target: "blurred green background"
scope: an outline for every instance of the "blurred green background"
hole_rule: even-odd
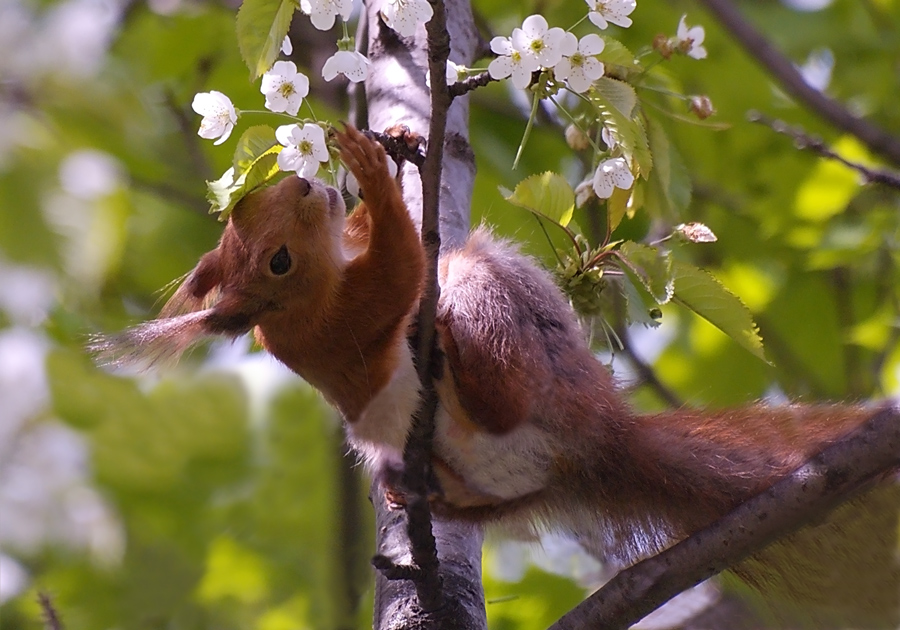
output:
[[[239,56],[234,30],[235,5],[195,0],[0,0],[0,629],[41,628],[36,592],[48,592],[69,630],[113,628],[198,628],[274,630],[367,627],[371,622],[371,521],[364,482],[345,451],[340,423],[315,392],[246,342],[212,345],[171,370],[141,376],[110,373],[96,367],[82,349],[90,333],[114,331],[154,316],[160,305],[160,289],[187,271],[215,244],[223,226],[207,213],[204,182],[226,170],[237,134],[220,149],[195,135],[200,119],[189,108],[195,92],[223,91],[242,109],[262,109],[262,97]],[[682,212],[642,212],[619,229],[628,238],[658,238],[682,221],[702,221],[719,236],[717,244],[679,246],[676,255],[710,270],[754,311],[772,366],[764,364],[710,325],[682,310],[666,308],[661,329],[631,331],[637,349],[666,385],[687,403],[719,406],[757,399],[863,400],[897,391],[898,192],[861,183],[856,172],[795,149],[789,139],[745,121],[751,107],[819,133],[847,158],[870,163],[873,158],[852,138],[839,135],[785,97],[699,6],[687,1],[639,0],[632,29],[610,31],[635,52],[661,33],[673,35],[681,14],[706,27],[708,60],[676,58],[653,69],[674,90],[711,96],[725,130],[690,124],[659,114],[693,186],[693,200]],[[738,5],[820,88],[895,133],[899,133],[900,3],[894,0],[748,0]],[[510,168],[528,114],[505,85],[493,85],[472,97],[472,139],[479,166],[472,223],[486,220],[550,261],[550,252],[533,220],[503,200],[497,186],[513,187],[525,175],[550,169],[580,180],[583,174],[554,125],[536,127],[517,172]],[[580,599],[601,570],[561,540],[548,539],[545,549],[493,541],[485,551],[488,617],[493,628],[544,628]],[[299,13],[293,27],[294,59],[312,77],[312,100],[320,117],[339,118],[346,105],[339,87],[315,80],[335,38],[312,31]],[[586,13],[582,0],[517,3],[476,0],[481,22],[503,35],[530,13],[541,12],[554,25],[572,25]],[[612,363],[640,408],[658,408],[664,403],[621,358]]]

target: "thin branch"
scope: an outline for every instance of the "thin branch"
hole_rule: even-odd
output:
[[[823,157],[835,160],[860,173],[866,183],[880,183],[900,190],[900,173],[893,170],[873,168],[848,160],[834,151],[820,138],[808,134],[801,128],[797,126],[792,126],[783,121],[769,117],[755,111],[750,111],[747,116],[750,121],[762,124],[770,128],[774,131],[792,138],[796,147],[802,150],[810,150]]]
[[[623,351],[643,382],[649,387],[668,405],[672,408],[680,408],[684,406],[684,402],[667,386],[661,381],[652,366],[648,365],[636,352],[627,326],[621,326],[616,332],[622,344]]]
[[[425,155],[422,151],[417,139],[417,143],[410,143],[407,139],[409,134],[399,135],[400,136],[390,133],[381,133],[373,131],[367,131],[366,134],[373,137],[384,146],[388,154],[394,157],[398,157],[408,161],[416,166],[417,168],[422,169],[425,163]]]
[[[431,92],[431,116],[428,135],[429,149],[420,168],[423,198],[421,234],[426,256],[426,279],[417,317],[417,370],[422,389],[420,406],[415,415],[404,453],[403,483],[409,494],[407,506],[408,528],[413,564],[420,572],[413,576],[420,607],[426,612],[438,610],[445,604],[436,545],[432,530],[431,515],[427,497],[429,493],[428,483],[431,476],[431,458],[435,418],[438,407],[438,397],[434,382],[437,355],[435,322],[440,291],[438,281],[438,260],[440,252],[440,195],[444,142],[448,110],[451,100],[445,81],[434,81]],[[450,49],[443,0],[430,0],[434,17],[426,24],[428,63],[431,76],[445,76]]]
[[[49,595],[43,591],[39,591],[37,597],[41,609],[46,630],[63,630],[63,625],[52,601]]]
[[[479,74],[455,83],[449,87],[449,93],[452,98],[463,95],[478,88],[483,87],[496,80],[492,78],[488,72],[483,72]]]
[[[900,139],[873,123],[856,116],[839,103],[808,85],[792,62],[782,54],[743,17],[730,0],[700,0],[706,7],[758,63],[763,66],[782,87],[797,100],[834,126],[857,137],[870,149],[886,158],[896,165],[900,165]]]
[[[608,629],[627,628],[679,593],[754,554],[778,538],[820,518],[853,495],[865,489],[881,475],[900,464],[900,406],[895,402],[885,404],[864,424],[844,439],[826,449],[766,491],[750,499],[713,524],[663,552],[621,572],[602,588],[554,624],[550,630],[567,630],[587,627]]]

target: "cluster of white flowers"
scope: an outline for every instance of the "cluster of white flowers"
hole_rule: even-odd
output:
[[[580,93],[586,91],[592,83],[604,74],[604,65],[594,57],[604,49],[604,41],[597,34],[590,34],[579,40],[572,34],[558,27],[550,28],[546,20],[540,15],[532,15],[524,20],[521,28],[515,28],[509,38],[500,36],[491,39],[491,49],[499,56],[490,63],[488,71],[492,78],[499,80],[511,77],[515,88],[524,89],[531,83],[533,72],[542,69],[553,70],[557,80],[566,81],[570,89]]]
[[[281,125],[276,131],[276,139],[284,148],[278,153],[277,162],[282,171],[295,171],[301,178],[315,176],[321,163],[329,161],[323,128],[315,123]],[[303,99],[309,94],[309,80],[291,61],[279,60],[262,77],[260,91],[265,97],[265,106],[269,111],[297,117]],[[217,146],[229,138],[240,114],[226,94],[216,91],[195,94],[191,107],[202,117],[198,134],[203,138],[216,140]],[[339,51],[323,66],[323,75],[328,81],[339,74],[345,74],[352,80],[364,80],[368,62],[365,57],[352,51]],[[345,16],[346,6],[339,1],[303,1],[305,9],[319,26],[333,24],[335,15]],[[285,37],[280,50],[286,54],[291,54],[293,47],[289,37]]]
[[[339,16],[344,23],[344,37],[337,42],[338,50],[324,62],[321,73],[324,79],[329,82],[341,74],[353,83],[367,80],[370,61],[353,47],[353,40],[347,36],[346,23],[353,11],[353,0],[299,0],[300,10],[309,16],[314,27],[320,30],[330,30]],[[283,125],[276,130],[276,139],[284,147],[278,154],[277,163],[282,170],[295,171],[301,178],[315,175],[321,163],[328,161],[328,155],[323,128],[315,123]],[[309,94],[309,80],[291,61],[281,60],[275,62],[270,70],[263,75],[260,90],[265,97],[265,107],[270,111],[297,117],[304,98]],[[217,145],[226,141],[232,133],[240,114],[227,95],[217,91],[197,93],[192,102],[193,110],[202,116],[198,133],[202,138],[215,140]],[[427,0],[384,0],[381,13],[386,24],[403,37],[412,36],[420,26],[431,19],[434,11]],[[447,72],[447,84],[457,81],[463,68],[448,61]],[[294,50],[290,40],[286,35],[280,50],[287,56]]]
[[[498,56],[489,64],[488,73],[495,80],[510,78],[515,88],[524,89],[530,85],[536,71],[547,71],[574,93],[585,93],[605,73],[605,66],[597,57],[605,48],[605,41],[595,32],[580,38],[558,27],[551,27],[543,16],[537,14],[527,17],[519,28],[513,29],[510,37],[495,36],[489,46]],[[338,41],[338,49],[322,66],[322,77],[329,82],[341,74],[353,82],[365,81],[369,72],[369,60],[353,48],[353,40],[347,36],[346,22],[353,11],[353,0],[300,0],[300,9],[309,16],[314,27],[321,30],[332,29],[338,16],[344,23],[344,37]],[[314,175],[328,156],[323,128],[316,123],[278,126],[276,138],[283,148],[276,159],[280,168],[307,177]],[[262,79],[260,90],[270,111],[296,117],[309,89],[309,79],[290,61],[276,61]],[[193,109],[203,116],[198,133],[201,137],[215,140],[215,144],[221,144],[230,136],[240,114],[226,95],[216,91],[196,94],[192,104]],[[627,159],[615,155],[619,152],[610,133],[604,128],[603,139],[613,156],[600,162],[592,177],[582,183],[581,190],[589,189],[600,198],[610,198],[616,187],[627,189],[633,185],[634,177]],[[434,11],[427,0],[383,0],[381,14],[386,25],[405,37],[412,36],[421,25],[431,19]],[[636,9],[636,0],[586,0],[589,20],[601,30],[613,24],[626,28],[633,23],[629,15]],[[668,52],[675,50],[697,59],[705,58],[707,53],[703,45],[705,34],[702,26],[688,27],[683,16],[674,39],[664,39]],[[448,60],[446,79],[448,84],[454,83],[468,70]],[[289,38],[285,37],[281,50],[289,56],[293,48]]]
[[[578,93],[586,92],[596,80],[603,76],[605,67],[595,56],[604,51],[605,41],[594,32],[580,39],[559,27],[550,27],[541,15],[532,15],[525,19],[521,27],[514,29],[510,37],[497,36],[490,43],[492,51],[499,56],[489,64],[488,71],[492,78],[499,80],[511,77],[514,87],[524,90],[531,82],[533,73],[541,69],[552,70],[556,79],[565,82],[569,89]],[[599,28],[604,29],[611,23],[626,27],[632,23],[628,16],[636,7],[636,0],[586,0],[590,10],[588,16]]]

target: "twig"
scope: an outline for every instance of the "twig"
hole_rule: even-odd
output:
[[[667,404],[672,408],[680,408],[684,406],[684,402],[667,386],[660,380],[653,367],[649,365],[636,353],[627,326],[621,326],[616,332],[622,344],[622,349],[644,383],[648,386]]]
[[[415,165],[420,169],[423,168],[425,161],[425,155],[418,145],[414,148],[404,141],[403,137],[398,137],[388,133],[381,133],[367,130],[366,134],[373,137],[384,146],[389,155],[399,157],[406,160]]]
[[[750,499],[713,524],[665,551],[621,572],[605,586],[559,620],[550,630],[566,630],[581,628],[623,629],[638,621],[677,594],[754,554],[776,539],[817,519],[866,487],[880,475],[900,463],[900,406],[896,402],[886,404],[864,424],[846,438],[826,449],[766,491]]]
[[[819,138],[809,135],[801,128],[797,126],[792,126],[781,120],[775,119],[756,111],[750,111],[747,115],[748,120],[765,125],[774,131],[792,138],[796,147],[802,150],[810,150],[823,157],[835,160],[860,173],[866,183],[880,183],[900,190],[900,173],[892,170],[871,168],[848,160],[834,151]]]
[[[455,83],[449,87],[449,93],[452,98],[463,95],[478,88],[483,87],[496,80],[492,78],[488,72],[483,72],[479,74]]]
[[[900,165],[900,140],[875,124],[856,116],[840,104],[807,84],[792,62],[783,55],[742,16],[730,0],[700,0],[706,7],[745,49],[749,55],[767,70],[789,94],[834,126],[855,136],[873,151],[883,156],[896,165]]]
[[[43,591],[39,591],[37,595],[38,600],[43,616],[46,630],[63,630],[63,625],[50,597],[49,594]]]
[[[435,611],[445,605],[435,539],[432,532],[431,515],[427,497],[429,492],[428,482],[431,477],[431,457],[435,417],[439,403],[433,380],[437,355],[435,328],[436,315],[439,296],[438,263],[440,248],[439,213],[443,150],[448,109],[452,100],[445,82],[434,81],[431,92],[431,117],[428,136],[429,148],[420,166],[423,200],[421,233],[426,256],[426,280],[417,318],[417,370],[422,389],[420,405],[413,419],[411,432],[404,452],[403,486],[409,494],[406,508],[408,520],[407,526],[413,563],[417,570],[407,575],[414,580],[419,604],[425,612]],[[430,0],[434,17],[426,24],[428,63],[430,75],[444,77],[450,50],[450,42],[442,0]]]

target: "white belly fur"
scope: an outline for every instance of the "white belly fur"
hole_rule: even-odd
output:
[[[551,458],[547,440],[534,425],[526,424],[506,434],[494,435],[458,425],[442,400],[436,416],[435,453],[459,475],[473,491],[505,499],[510,499],[534,492],[545,486]],[[350,425],[350,442],[360,454],[370,473],[376,473],[387,465],[397,467],[402,461],[402,453],[411,424],[411,419],[418,405],[419,384],[410,349],[404,343],[398,368],[389,383],[372,400],[356,422]],[[445,391],[449,382],[438,388]]]

